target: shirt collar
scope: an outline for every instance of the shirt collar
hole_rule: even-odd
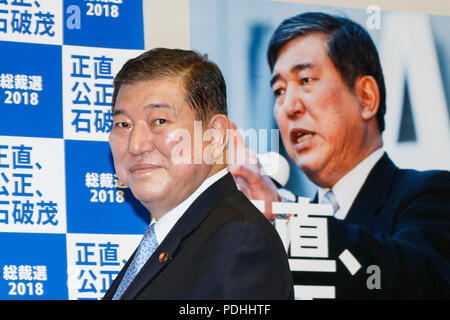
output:
[[[158,244],[161,244],[164,239],[178,220],[186,211],[191,204],[210,186],[228,173],[228,170],[225,168],[210,177],[204,180],[203,182],[189,197],[174,208],[165,214],[157,221],[153,218],[150,224],[155,224],[155,232]]]
[[[332,190],[337,200],[339,207],[334,216],[338,219],[343,220],[346,216],[356,197],[370,172],[377,162],[384,155],[384,148],[379,148],[367,157],[345,175],[333,186]],[[325,193],[331,189],[327,188],[322,188],[318,187],[318,199],[320,203],[323,198]]]

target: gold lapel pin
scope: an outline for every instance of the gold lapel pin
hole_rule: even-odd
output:
[[[166,252],[162,252],[159,256],[159,262],[161,262],[161,263],[166,261],[168,258],[168,253]]]

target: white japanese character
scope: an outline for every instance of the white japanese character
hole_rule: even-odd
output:
[[[128,188],[125,184],[118,179],[116,174],[114,174],[114,188]]]
[[[109,188],[113,188],[114,186],[114,178],[113,174],[109,173],[101,173],[100,176],[100,187]]]
[[[13,89],[14,87],[14,76],[11,74],[3,74],[3,72],[0,76],[0,88],[5,89]]]
[[[44,281],[48,280],[47,275],[47,268],[44,264],[43,266],[33,266],[33,272],[32,270],[33,276],[33,280]]]
[[[99,187],[99,174],[97,173],[86,173],[85,178],[85,183],[86,187],[91,188]]]
[[[18,74],[16,76],[15,74],[14,83],[15,89],[28,90],[28,75]]]
[[[28,79],[28,85],[30,90],[37,91],[41,91],[43,90],[42,77],[43,76],[29,76]]]
[[[13,265],[4,265],[3,270],[3,279],[6,280],[16,280],[18,279],[17,274],[17,266]]]
[[[29,265],[20,265],[18,268],[18,279],[21,280],[33,280],[32,271],[32,267]]]

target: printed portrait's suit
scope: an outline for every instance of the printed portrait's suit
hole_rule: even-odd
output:
[[[328,222],[329,255],[336,260],[337,269],[335,273],[304,272],[294,273],[294,283],[300,283],[304,285],[335,285],[337,299],[407,298],[441,298],[450,299],[450,173],[446,171],[422,171],[399,169],[385,153],[371,171],[344,220],[330,218]],[[338,257],[345,249],[349,250],[361,265],[361,269],[352,276]],[[375,274],[371,267],[367,273],[367,268],[372,265],[379,267],[380,289],[373,288],[371,276]]]

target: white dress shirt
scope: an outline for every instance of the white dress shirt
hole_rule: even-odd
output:
[[[337,200],[339,207],[334,216],[338,219],[343,220],[346,216],[362,186],[366,180],[370,172],[378,161],[384,154],[384,148],[379,148],[362,161],[344,176],[333,186],[332,190]],[[322,188],[318,187],[318,199],[320,203],[329,188]]]
[[[177,206],[165,214],[157,221],[153,218],[150,224],[155,224],[155,232],[158,244],[161,244],[164,239],[179,219],[186,211],[191,204],[210,186],[228,173],[228,170],[225,168],[210,177],[204,180],[197,190],[193,193],[185,200]]]

